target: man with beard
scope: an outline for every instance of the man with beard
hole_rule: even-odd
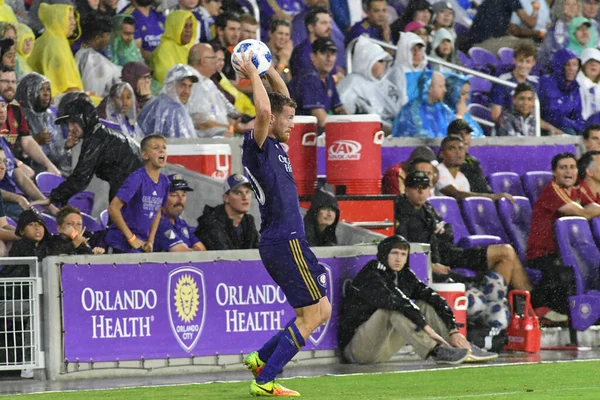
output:
[[[161,252],[173,252],[206,251],[205,247],[192,232],[188,224],[181,218],[187,203],[187,193],[193,191],[180,174],[173,174],[168,176],[170,183],[170,189],[166,205],[162,207],[162,215],[155,238],[154,251]]]
[[[164,27],[165,19],[164,15],[157,11],[153,4],[154,0],[132,0],[132,2],[123,9],[119,14],[128,14],[134,17],[135,21],[135,34],[134,36],[136,43],[141,50],[143,58],[148,62],[153,51],[159,45],[161,37],[164,31]]]
[[[17,85],[16,73],[12,68],[4,66],[0,66],[0,94],[5,100],[8,105],[6,122],[3,123],[2,127],[1,134],[10,144],[12,153],[18,158],[22,158],[25,154],[34,161],[45,168],[49,172],[60,175],[60,172],[45,155],[40,146],[33,138],[30,134],[30,129],[21,106],[15,104],[11,104],[15,98]],[[36,135],[41,132],[35,132]]]

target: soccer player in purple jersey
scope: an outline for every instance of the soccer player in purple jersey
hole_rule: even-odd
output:
[[[280,144],[286,142],[294,125],[293,121],[296,104],[290,97],[286,84],[272,66],[266,74],[273,92],[268,94],[252,61],[252,53],[234,57],[238,70],[251,81],[257,116],[254,130],[244,134],[242,161],[258,202],[262,219],[259,251],[263,264],[272,278],[281,288],[290,304],[295,310],[296,316],[260,349],[251,353],[244,359],[244,363],[255,377],[250,386],[250,394],[257,396],[301,396],[298,392],[286,388],[275,382],[275,377],[298,352],[314,330],[329,319],[332,307],[324,292],[328,284],[326,270],[320,264],[306,242],[303,221],[299,206],[298,194],[289,158]]]

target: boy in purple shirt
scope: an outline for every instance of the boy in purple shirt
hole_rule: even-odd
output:
[[[135,31],[134,38],[141,49],[142,55],[148,63],[151,54],[160,43],[160,39],[164,31],[165,17],[153,7],[153,0],[134,0],[119,13],[124,14],[128,14],[135,18]]]
[[[251,81],[253,96],[257,112],[254,130],[245,134],[242,150],[242,161],[259,203],[262,221],[259,248],[261,259],[268,273],[281,288],[290,304],[295,310],[296,317],[292,318],[282,330],[274,335],[262,348],[248,355],[244,360],[245,367],[256,376],[250,387],[250,394],[257,396],[299,396],[298,392],[286,388],[275,382],[275,378],[286,364],[299,352],[315,329],[330,318],[331,306],[326,294],[327,276],[325,269],[310,249],[305,238],[304,226],[299,207],[298,193],[289,158],[281,144],[287,141],[294,124],[295,104],[278,72],[272,66],[266,75],[274,93],[267,94],[257,70],[252,62],[250,57],[245,54],[235,60],[241,74]]]
[[[114,253],[152,252],[154,240],[161,217],[160,208],[166,205],[169,193],[169,179],[159,171],[166,165],[167,155],[166,149],[167,145],[166,140],[162,135],[153,134],[145,137],[141,142],[142,157],[145,161],[145,165],[131,174],[123,184],[111,202],[108,210],[112,222],[108,230],[106,241]]]

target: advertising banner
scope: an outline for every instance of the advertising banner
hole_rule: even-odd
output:
[[[257,349],[269,338],[286,325],[295,312],[288,304],[284,294],[267,273],[260,260],[210,261],[174,264],[166,263],[91,265],[63,264],[61,274],[64,333],[64,358],[70,361],[103,361],[151,359],[247,353]],[[320,260],[327,272],[327,294],[332,304],[332,318],[313,333],[303,350],[329,350],[337,347],[337,317],[340,311],[344,286],[373,256],[324,258]],[[412,254],[411,266],[423,280],[427,275],[427,257],[423,254]]]

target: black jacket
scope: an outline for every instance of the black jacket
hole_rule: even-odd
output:
[[[94,175],[110,184],[109,201],[113,199],[120,187],[130,174],[143,166],[139,145],[131,138],[122,133],[108,128],[101,123],[95,110],[87,114],[83,121],[83,141],[80,155],[76,166],[72,174],[60,185],[51,192],[50,199],[53,204],[64,205],[75,194],[85,190]]]
[[[337,200],[330,194],[322,190],[317,191],[312,200],[310,208],[304,218],[304,222],[306,238],[309,246],[333,246],[337,245],[336,229],[339,221],[340,212]],[[323,232],[319,232],[318,228],[317,219],[318,210],[325,207],[330,207],[335,210],[336,216],[334,223],[326,228]]]
[[[444,234],[435,234],[436,225],[443,222],[442,218],[431,204],[427,202],[418,210],[409,202],[405,194],[398,196],[395,209],[396,229],[396,234],[405,237],[409,242],[416,243],[426,243],[431,245],[431,259],[432,263],[440,263],[452,267],[458,264],[460,259],[464,254],[464,250],[454,244],[454,238],[452,226],[444,223]]]
[[[465,176],[470,184],[470,188],[471,192],[476,193],[486,193],[491,194],[493,192],[486,179],[481,167],[479,160],[467,153],[464,163],[460,166],[460,170]]]
[[[341,315],[339,321],[339,347],[342,351],[351,340],[358,328],[364,323],[379,309],[395,311],[400,312],[417,326],[417,331],[422,329],[428,324],[413,300],[422,300],[434,307],[438,315],[449,329],[456,329],[457,325],[452,311],[443,298],[417,278],[408,264],[399,272],[395,272],[376,260],[368,262],[353,280],[351,285],[347,291],[343,302]]]
[[[259,234],[255,225],[254,219],[251,214],[246,213],[241,221],[242,231],[241,237],[239,239],[233,225],[233,221],[229,218],[225,210],[225,204],[214,207],[206,205],[203,214],[197,219],[198,225],[195,231],[195,235],[205,246],[209,250],[253,249],[258,248]]]
[[[48,249],[48,256],[55,255],[78,255],[93,254],[91,248],[88,244],[84,243],[76,247],[73,245],[72,241],[68,239],[64,239],[61,235],[53,235],[49,238]]]

